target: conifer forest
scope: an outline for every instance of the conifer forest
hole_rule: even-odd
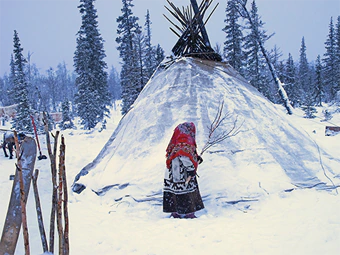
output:
[[[78,7],[81,25],[74,39],[76,43],[73,58],[73,69],[67,68],[65,63],[60,63],[43,72],[30,60],[32,54],[25,46],[25,42],[20,41],[20,31],[13,31],[13,51],[8,62],[11,71],[0,77],[0,107],[16,105],[17,115],[12,121],[12,127],[17,130],[32,131],[30,116],[39,112],[63,112],[63,118],[60,128],[73,128],[72,122],[75,117],[79,118],[84,129],[90,130],[98,124],[105,128],[105,116],[108,116],[110,107],[120,100],[122,114],[126,114],[160,63],[171,57],[166,55],[161,44],[152,44],[152,13],[146,10],[143,19],[134,15],[134,0],[120,0],[121,15],[116,20],[118,27],[115,35],[116,48],[119,53],[120,66],[107,66],[105,61],[107,57],[99,27],[95,0],[80,0]],[[273,67],[286,92],[292,106],[304,110],[307,118],[313,118],[317,105],[340,103],[340,17],[329,17],[329,26],[324,28],[329,33],[324,40],[324,51],[319,53],[316,59],[310,59],[307,54],[309,42],[302,36],[299,48],[299,58],[294,60],[291,53],[283,57],[279,47],[269,48],[265,44],[271,37],[275,42],[275,34],[268,34],[266,30],[266,21],[261,20],[261,11],[257,6],[256,1],[230,0],[222,2],[225,9],[224,26],[219,29],[225,33],[225,40],[216,43],[213,50],[222,57],[222,61],[227,62],[267,98],[275,104],[283,104],[269,66]],[[8,121],[3,115],[1,121]]]

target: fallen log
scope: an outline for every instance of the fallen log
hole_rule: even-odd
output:
[[[338,134],[339,132],[340,134],[340,127],[336,126],[326,126],[325,129],[325,135],[328,136],[333,136]]]

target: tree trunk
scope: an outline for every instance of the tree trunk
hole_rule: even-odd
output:
[[[39,171],[40,170],[36,169],[32,178],[33,183],[33,187],[35,199],[37,215],[38,220],[39,228],[42,244],[43,249],[44,253],[48,251],[48,246],[43,220],[42,211],[40,201],[38,189],[37,184],[37,182]]]

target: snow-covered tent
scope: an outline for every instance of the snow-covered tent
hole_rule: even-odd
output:
[[[199,166],[198,173],[201,193],[205,201],[215,201],[219,203],[234,203],[238,201],[257,200],[264,195],[292,190],[296,188],[310,188],[334,190],[339,184],[340,160],[331,157],[317,145],[309,134],[296,128],[283,108],[270,102],[253,87],[230,66],[224,63],[190,58],[180,58],[170,65],[158,69],[140,94],[130,111],[123,117],[109,140],[93,162],[84,167],[76,177],[72,191],[79,192],[86,187],[100,195],[107,194],[117,201],[121,199],[134,199],[138,201],[158,200],[162,197],[163,178],[165,167],[165,150],[174,129],[180,122],[191,121],[196,123],[198,152],[207,140],[208,128],[214,119],[220,103],[224,100],[224,111],[230,113],[220,130],[230,130],[236,121],[241,130],[236,136],[230,137],[209,150],[203,156],[204,162]]]

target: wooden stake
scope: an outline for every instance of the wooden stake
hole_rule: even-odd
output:
[[[54,253],[54,244],[55,222],[56,216],[57,196],[56,167],[56,158],[57,144],[59,132],[58,130],[56,134],[54,137],[54,149],[52,153],[52,150],[48,126],[48,119],[45,112],[43,114],[45,132],[46,136],[47,147],[51,164],[52,184],[53,188],[52,193],[52,204],[50,220],[50,235],[49,252]]]
[[[68,198],[67,181],[66,177],[65,158],[65,154],[66,148],[64,138],[62,135],[61,140],[61,146],[60,148],[61,152],[59,153],[63,152],[63,156],[64,156],[62,160],[63,172],[62,170],[63,176],[62,175],[63,181],[63,192],[64,196],[63,200],[64,216],[64,255],[69,255],[69,226],[68,207]]]
[[[39,195],[38,191],[37,182],[39,171],[40,170],[36,169],[33,176],[32,177],[33,188],[34,192],[36,207],[38,222],[39,228],[42,244],[43,249],[44,253],[48,251],[48,247],[45,230],[44,226],[42,213]]]
[[[20,152],[18,140],[17,133],[18,132],[14,131],[14,136],[16,148],[17,160],[17,164],[16,164],[18,176],[19,176],[20,190],[20,194],[21,214],[22,218],[23,234],[25,249],[25,255],[30,255],[29,238],[28,228],[27,224],[26,205],[26,200],[24,184],[23,176],[22,171],[21,157]]]
[[[57,226],[59,237],[59,255],[63,255],[64,253],[64,235],[62,221],[62,216],[63,212],[62,210],[63,190],[63,185],[64,157],[65,159],[63,144],[60,145],[59,157],[59,161],[58,186],[58,195],[57,214]]]

